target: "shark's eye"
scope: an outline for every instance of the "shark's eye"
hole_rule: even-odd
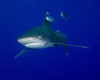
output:
[[[41,39],[43,37],[40,36],[37,38]]]

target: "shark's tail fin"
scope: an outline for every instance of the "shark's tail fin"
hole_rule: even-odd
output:
[[[17,58],[30,50],[29,48],[26,48],[23,50],[14,57],[14,59],[18,59]]]

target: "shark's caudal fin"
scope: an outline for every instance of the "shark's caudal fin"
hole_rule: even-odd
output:
[[[29,51],[31,50],[28,48],[26,48],[23,50],[14,57],[14,59],[16,59],[20,56]]]

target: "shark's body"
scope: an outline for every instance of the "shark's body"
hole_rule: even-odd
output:
[[[64,35],[59,31],[58,32],[54,31],[53,30],[49,28],[44,28],[49,26],[44,25],[46,26],[42,25],[44,26],[41,26],[33,28],[25,33],[19,38],[18,37],[18,42],[25,46],[25,47],[30,48],[43,48],[50,47],[54,46],[54,43],[64,43],[62,44],[66,43],[66,39]]]
[[[42,26],[35,27],[29,30],[20,36],[20,37],[16,40],[27,48],[25,49],[14,57],[17,58],[19,56],[32,49],[38,49],[42,48],[53,47],[57,46],[61,44],[65,44],[66,44],[66,40],[67,42],[65,35],[61,32],[57,30],[57,31],[52,30],[51,25],[51,23],[45,19],[44,18],[44,22]],[[67,53],[67,46],[65,45],[66,51]],[[45,17],[48,16],[48,13],[46,13]],[[55,44],[57,43],[61,43],[59,44]]]
[[[35,49],[45,48],[49,47],[64,46],[66,51],[66,55],[68,55],[66,41],[67,43],[67,40],[64,34],[58,30],[56,31],[52,30],[51,25],[51,23],[45,19],[46,17],[47,15],[48,17],[48,13],[45,14],[44,22],[42,26],[35,27],[29,30],[22,35],[16,40],[27,48],[25,48],[25,49],[15,56],[15,59],[21,55],[25,53],[30,50]]]

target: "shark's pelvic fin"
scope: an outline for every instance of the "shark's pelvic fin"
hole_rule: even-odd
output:
[[[29,51],[31,50],[28,48],[26,48],[23,50],[14,57],[14,59],[16,59],[20,56]]]
[[[67,46],[70,46],[83,48],[91,49],[89,47],[76,45],[67,44],[59,43],[54,43],[54,45],[61,45],[65,47],[66,55],[67,57],[68,55],[68,51]]]
[[[56,44],[64,46],[70,46],[77,47],[90,49],[89,47],[76,45],[69,44],[57,43],[53,43]]]
[[[68,56],[68,51],[67,46],[65,46],[66,56]]]

